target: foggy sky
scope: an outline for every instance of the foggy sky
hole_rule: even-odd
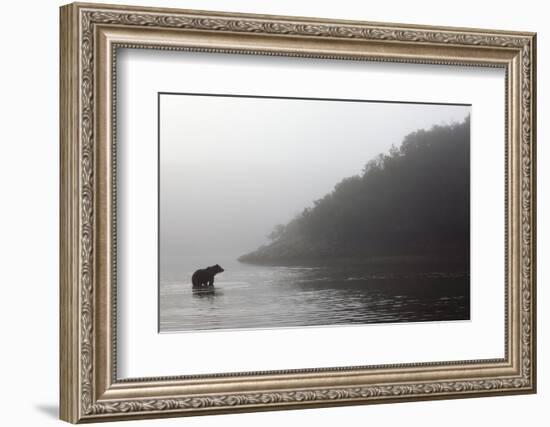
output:
[[[317,199],[330,192],[341,179],[360,173],[367,162],[380,153],[388,151],[392,144],[399,146],[407,134],[418,129],[462,120],[470,113],[470,107],[460,106],[273,99],[215,97],[180,95],[160,95],[160,145],[159,149],[160,233],[161,265],[199,254],[224,254],[236,257],[268,241],[266,237],[277,223],[286,223]]]

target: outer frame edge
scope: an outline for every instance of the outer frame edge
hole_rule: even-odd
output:
[[[60,383],[59,394],[59,418],[64,421],[75,423],[79,421],[79,354],[78,267],[78,189],[78,139],[77,135],[78,121],[78,64],[76,59],[78,50],[76,33],[78,25],[75,5],[60,6],[59,13],[60,34],[59,39],[60,56],[59,69],[59,93],[60,111],[59,116],[60,154],[60,195],[59,208],[60,218],[59,227],[60,251],[59,270],[60,274],[59,291],[60,310],[59,315],[59,379]]]

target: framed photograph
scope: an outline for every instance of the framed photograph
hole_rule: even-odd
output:
[[[535,90],[535,33],[437,27],[90,4],[72,4],[61,7],[61,213],[60,354],[61,418],[71,423],[511,394],[536,392],[535,245]]]

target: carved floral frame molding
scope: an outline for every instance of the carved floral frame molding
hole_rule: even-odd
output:
[[[530,33],[431,27],[287,17],[234,14],[90,4],[73,4],[61,7],[61,88],[60,92],[61,178],[61,215],[60,346],[61,419],[72,422],[203,414],[334,405],[358,404],[534,392],[536,388],[535,287],[535,34]],[[116,170],[115,132],[116,128],[116,49],[122,47],[184,50],[340,59],[503,67],[506,71],[506,225],[506,327],[505,359],[398,365],[352,367],[166,378],[149,378],[121,381],[116,376],[116,187],[113,176]]]

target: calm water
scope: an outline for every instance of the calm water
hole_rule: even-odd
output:
[[[214,293],[194,293],[191,288],[191,275],[196,268],[182,269],[176,274],[162,276],[160,291],[160,332],[177,331],[252,328],[268,328],[389,322],[464,320],[470,317],[469,276],[464,273],[447,273],[436,271],[391,273],[387,268],[345,267],[274,267],[254,266],[231,261],[219,262],[226,271],[216,276]]]

